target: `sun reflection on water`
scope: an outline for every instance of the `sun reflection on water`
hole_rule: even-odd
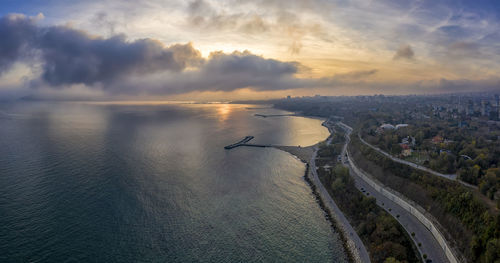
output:
[[[217,107],[217,112],[219,119],[219,120],[224,121],[228,118],[231,112],[231,105],[227,104],[219,104]]]

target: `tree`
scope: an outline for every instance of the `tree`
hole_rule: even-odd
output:
[[[490,263],[495,263],[499,262],[500,256],[500,239],[492,239],[490,240],[489,240],[487,245],[486,250],[485,256],[486,262]]]
[[[483,179],[479,186],[479,190],[485,195],[489,197],[489,198],[493,200],[495,192],[497,191],[496,187],[498,183],[498,180],[500,172],[498,168],[491,168],[487,170],[486,174]]]
[[[393,257],[391,257],[387,258],[384,262],[385,263],[401,263],[401,261],[399,261]]]

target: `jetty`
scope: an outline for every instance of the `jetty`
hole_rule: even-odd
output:
[[[240,146],[259,147],[273,147],[273,145],[261,144],[255,144],[247,143],[255,137],[253,136],[246,136],[246,137],[239,141],[233,144],[228,145],[223,148],[229,150]]]

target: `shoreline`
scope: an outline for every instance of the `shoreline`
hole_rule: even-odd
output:
[[[336,204],[331,204],[332,200],[331,196],[327,193],[331,200],[329,203],[323,195],[317,190],[324,185],[319,186],[320,181],[316,182],[315,181],[312,174],[309,163],[315,155],[317,145],[323,142],[327,142],[331,136],[331,132],[326,139],[308,147],[288,146],[273,146],[272,148],[286,152],[304,163],[306,168],[305,170],[304,177],[305,182],[309,185],[316,200],[321,209],[325,213],[325,217],[334,232],[338,233],[349,262],[371,262],[367,251],[362,242],[361,243],[364,253],[365,260],[363,261],[360,249],[356,245],[356,243],[353,239],[353,234],[359,239],[357,232],[352,229],[351,231],[347,230],[348,226],[344,225],[349,223],[349,227],[352,228],[349,222],[342,222],[339,217],[345,217],[340,209],[336,209],[331,206],[336,206]],[[323,123],[321,126],[327,128]],[[337,214],[338,211],[341,215]]]
[[[367,251],[364,245],[361,241],[356,231],[355,231],[347,220],[343,221],[338,217],[345,217],[340,209],[335,209],[336,204],[330,204],[335,201],[327,194],[330,199],[328,203],[327,199],[318,190],[321,186],[324,190],[324,185],[320,186],[316,184],[323,184],[318,180],[314,180],[310,167],[311,167],[310,162],[315,160],[316,151],[319,144],[324,142],[328,143],[328,142],[332,135],[332,131],[325,124],[327,118],[315,116],[309,116],[298,113],[290,112],[290,115],[284,115],[279,117],[295,117],[308,118],[322,121],[321,127],[326,129],[329,135],[324,139],[312,145],[303,147],[295,146],[271,146],[271,148],[286,152],[299,160],[305,164],[304,180],[311,189],[312,193],[325,216],[325,218],[330,225],[331,229],[339,235],[339,238],[345,251],[348,262],[371,262]],[[361,249],[356,246],[356,243],[353,239],[353,235],[357,236],[361,244],[363,252],[362,256]],[[341,215],[337,215],[338,211]],[[351,228],[350,232],[347,228]]]
[[[304,176],[304,181],[308,184],[312,191],[312,193],[315,197],[316,201],[319,205],[322,211],[324,212],[326,220],[327,220],[333,230],[338,233],[343,247],[346,252],[346,255],[349,262],[355,262],[355,257],[353,252],[350,248],[348,240],[348,237],[345,236],[344,232],[340,230],[338,224],[332,215],[332,212],[326,206],[320,195],[317,190],[317,187],[309,177],[309,168],[310,170],[309,164],[306,163],[306,168]]]
[[[306,163],[307,168],[305,176],[305,179],[312,189],[315,196],[321,208],[324,212],[328,214],[327,219],[332,225],[332,228],[339,232],[344,248],[347,248],[346,251],[350,252],[348,256],[350,260],[354,261],[352,252],[349,247],[348,241],[345,235],[342,235],[342,231],[339,227],[338,223],[333,216],[330,210],[325,207],[325,200],[322,199],[320,193],[318,193],[318,186],[314,184],[314,183],[309,176],[311,176],[310,166],[308,161],[303,159],[294,152],[286,149],[279,149],[285,151],[286,151],[300,159],[302,162]],[[417,255],[422,256],[422,250],[418,247],[416,242],[413,238],[409,238],[410,242],[417,248]],[[326,118],[319,117],[315,117],[314,119],[323,120],[322,126],[328,129],[331,137],[332,131],[325,123]],[[412,231],[408,231],[408,229],[403,226],[404,232],[408,237]],[[294,116],[310,118],[309,116],[297,114]],[[322,141],[310,147],[314,147],[321,143],[326,141]],[[397,220],[400,225],[402,225],[397,218],[393,217]],[[327,144],[330,137],[329,136],[326,140]],[[449,261],[454,262],[453,259]],[[355,254],[358,251],[354,251]],[[311,158],[311,162],[313,161]],[[446,257],[448,260],[450,259]]]
[[[356,257],[357,251],[349,245],[350,238],[342,230],[343,228],[339,226],[340,224],[335,218],[330,208],[328,208],[319,192],[317,191],[318,187],[310,177],[310,166],[308,161],[304,160],[294,152],[289,150],[278,147],[271,147],[278,150],[283,151],[289,154],[302,162],[305,166],[305,170],[303,178],[306,183],[311,189],[313,195],[316,201],[320,208],[323,212],[327,221],[330,225],[331,229],[338,233],[344,249],[346,253],[346,256],[349,262],[357,262],[355,259],[360,257]],[[313,145],[308,147],[313,147],[318,144]],[[297,147],[295,146],[286,146],[289,147]]]

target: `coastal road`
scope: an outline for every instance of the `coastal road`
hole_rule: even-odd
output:
[[[355,180],[356,187],[366,195],[373,196],[376,200],[377,205],[385,210],[390,214],[400,223],[410,236],[422,255],[426,254],[428,259],[430,259],[434,262],[449,262],[443,250],[433,235],[418,219],[402,207],[379,192],[372,187],[360,176],[354,171],[353,166],[354,164],[347,159],[347,147],[350,141],[350,135],[353,129],[342,123],[340,124],[346,132],[346,139],[341,156],[342,161],[349,169],[350,173]],[[412,238],[411,233],[416,233]],[[422,246],[418,246],[419,242]]]
[[[313,184],[316,185],[320,195],[322,196],[326,206],[330,208],[332,214],[335,218],[335,220],[343,230],[346,238],[353,242],[348,246],[353,246],[357,253],[356,253],[359,258],[355,258],[355,260],[365,263],[371,262],[369,255],[363,243],[358,235],[342,212],[331,197],[328,192],[319,179],[317,172],[317,168],[315,164],[315,160],[317,153],[318,148],[316,146],[310,161],[309,163],[310,167],[310,171],[312,175]],[[330,137],[327,142],[330,145],[331,139]]]

